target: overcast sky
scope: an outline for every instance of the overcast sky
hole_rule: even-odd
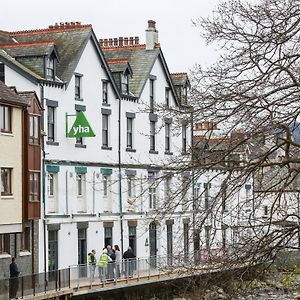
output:
[[[214,61],[216,54],[212,47],[206,47],[204,40],[200,37],[198,28],[193,27],[191,20],[203,16],[210,15],[219,0],[114,0],[54,0],[50,1],[32,0],[6,0],[1,2],[1,8],[0,29],[10,31],[30,29],[45,28],[57,22],[63,22],[80,21],[86,24],[92,24],[95,32],[98,38],[106,38],[124,36],[139,36],[142,43],[145,41],[145,30],[147,26],[147,20],[152,19],[156,21],[156,26],[159,33],[159,41],[171,72],[180,72],[187,71],[194,66],[195,63],[206,65]]]

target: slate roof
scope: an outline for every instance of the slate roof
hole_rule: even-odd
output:
[[[148,79],[153,66],[160,52],[160,48],[156,48],[152,50],[146,50],[146,46],[138,44],[139,45],[119,47],[102,48],[105,56],[106,60],[118,59],[122,59],[124,58],[128,59],[130,65],[133,73],[133,75],[129,80],[130,91],[137,97],[140,97],[141,94],[146,81]]]
[[[173,82],[175,86],[178,86],[185,85],[187,81],[189,83],[188,77],[187,73],[171,73],[171,77]]]
[[[124,72],[127,68],[131,74],[132,72],[132,70],[128,61],[128,59],[109,59],[111,60],[107,60],[107,62],[111,71],[114,72]]]
[[[14,32],[10,33],[10,36],[19,43],[40,42],[48,42],[50,41],[54,43],[57,49],[60,60],[57,66],[56,73],[57,77],[63,81],[68,82],[71,78],[76,67],[82,52],[92,34],[92,25],[81,25],[80,23],[68,26],[64,24],[63,25],[51,26],[47,29],[34,30]],[[36,61],[37,66],[31,66],[35,70],[43,68],[40,61]],[[42,50],[46,52],[50,49],[43,49],[40,47],[35,49],[31,48],[31,50],[35,52],[37,51],[41,52]]]
[[[55,46],[53,41],[46,41],[44,42],[40,42],[18,43],[13,43],[1,45],[1,48],[7,52],[10,56],[15,57],[21,57],[40,56],[44,56],[48,55],[53,51]]]
[[[7,86],[1,81],[0,82],[0,103],[8,104],[12,105],[21,106],[27,106],[28,104],[27,99],[25,99],[21,97],[17,94],[15,90],[13,90]]]

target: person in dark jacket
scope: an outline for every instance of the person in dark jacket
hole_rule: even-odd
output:
[[[127,250],[125,251],[123,255],[123,259],[125,260],[125,276],[132,277],[135,263],[135,256],[131,247],[132,246],[128,246]]]
[[[12,261],[9,268],[10,268],[10,279],[9,294],[10,299],[19,299],[17,298],[18,284],[18,277],[20,273],[16,262],[16,258],[14,257],[12,257]]]

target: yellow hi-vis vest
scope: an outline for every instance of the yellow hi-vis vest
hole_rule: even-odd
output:
[[[106,268],[108,264],[108,255],[105,253],[104,253],[100,255],[98,263],[98,266],[102,268]]]
[[[91,264],[96,264],[95,257],[95,256],[91,254],[89,255],[88,256],[88,263]]]

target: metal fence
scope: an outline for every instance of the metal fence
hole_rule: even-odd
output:
[[[171,274],[178,274],[182,273],[190,267],[196,265],[193,256],[189,258],[182,256],[174,256],[170,257],[154,256],[154,257],[131,259],[118,262],[109,262],[105,268],[96,265],[79,265],[71,266],[67,269],[63,269],[36,274],[7,279],[0,280],[0,300],[6,300],[12,298],[22,298],[28,296],[34,296],[41,293],[45,293],[59,291],[65,288],[69,288],[75,291],[83,287],[93,288],[93,286],[104,286],[107,284],[127,284],[133,277],[136,281],[143,280],[149,280],[155,276],[171,276]]]

